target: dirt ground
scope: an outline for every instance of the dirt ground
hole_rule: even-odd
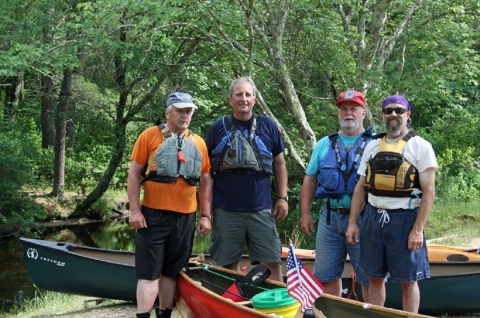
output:
[[[127,303],[121,304],[99,307],[95,307],[95,305],[91,305],[89,309],[81,309],[77,311],[72,311],[64,313],[57,313],[59,314],[45,316],[45,315],[32,316],[31,318],[70,317],[75,318],[115,318],[119,317],[124,318],[135,318],[136,308],[134,304]],[[476,314],[461,316],[448,316],[449,318],[480,318],[480,313]],[[182,316],[174,310],[171,318],[182,318]],[[151,318],[155,318],[155,314],[152,310]],[[446,318],[446,316],[439,316],[439,318]],[[335,318],[344,318],[342,317],[332,317]]]

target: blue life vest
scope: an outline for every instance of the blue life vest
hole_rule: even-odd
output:
[[[328,151],[326,157],[319,163],[317,179],[318,185],[314,196],[320,198],[336,198],[341,199],[344,194],[353,194],[354,189],[359,177],[358,176],[357,170],[366,145],[372,139],[373,129],[369,126],[356,141],[348,153],[338,133],[334,133],[329,135],[331,146]]]
[[[263,142],[255,133],[257,123],[261,118],[259,114],[253,113],[251,124],[248,130],[241,131],[234,122],[232,115],[224,116],[222,120],[225,131],[225,135],[212,151],[211,164],[213,173],[228,172],[239,174],[273,174],[273,154],[268,150]]]

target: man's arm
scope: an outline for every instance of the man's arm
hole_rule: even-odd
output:
[[[134,160],[131,160],[127,180],[127,192],[130,208],[129,217],[129,221],[130,225],[136,229],[147,227],[146,222],[140,208],[140,192],[141,186],[140,182],[141,172],[143,166],[138,163]]]
[[[311,209],[312,205],[315,195],[316,185],[317,187],[317,181],[315,176],[305,175],[302,185],[301,192],[301,226],[302,232],[308,236],[312,236],[315,230],[313,220],[311,216]]]
[[[366,193],[364,188],[365,180],[365,176],[360,176],[359,180],[356,185],[352,197],[352,201],[350,211],[349,222],[346,234],[347,240],[350,245],[356,245],[357,242],[359,242],[359,230],[357,225],[357,221],[360,214],[364,208],[365,204],[365,195]]]
[[[288,188],[287,184],[288,180],[288,176],[285,161],[284,154],[283,152],[274,157],[273,166],[275,180],[278,193],[279,196],[288,196]],[[282,221],[287,217],[288,213],[288,202],[282,199],[278,199],[274,205],[273,214],[278,221]]]
[[[210,231],[212,227],[211,223],[212,211],[211,207],[212,205],[212,181],[210,171],[201,174],[200,178],[199,187],[199,193],[200,207],[201,215],[205,216],[207,217],[200,217],[199,221],[197,225],[197,231],[202,235],[206,235]]]
[[[424,228],[432,208],[435,196],[435,176],[436,168],[431,167],[419,174],[419,179],[422,191],[422,197],[420,203],[416,220],[412,229],[409,235],[408,242],[408,247],[411,251],[423,247],[423,236]]]

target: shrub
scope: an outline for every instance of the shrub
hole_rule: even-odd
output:
[[[0,234],[4,235],[11,233],[23,231],[27,231],[32,228],[36,221],[45,217],[45,211],[34,202],[22,188],[31,179],[33,170],[29,158],[22,150],[25,149],[23,141],[13,138],[7,133],[0,138],[0,153],[3,153],[0,157]]]

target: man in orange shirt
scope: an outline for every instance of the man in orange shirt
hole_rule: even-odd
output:
[[[140,134],[133,148],[127,182],[130,210],[129,223],[137,230],[135,256],[136,272],[138,280],[136,293],[137,303],[137,317],[149,317],[157,295],[159,299],[159,306],[156,310],[156,317],[171,317],[177,278],[182,268],[187,265],[192,249],[195,226],[197,206],[196,191],[199,183],[200,209],[202,213],[196,228],[201,235],[207,235],[211,229],[211,217],[212,183],[210,175],[210,163],[205,142],[201,137],[192,133],[188,128],[195,110],[199,108],[193,103],[190,94],[175,92],[168,97],[165,112],[166,124],[148,128]],[[141,183],[144,184],[143,202],[140,206],[140,196]],[[140,181],[144,169],[146,179]]]

